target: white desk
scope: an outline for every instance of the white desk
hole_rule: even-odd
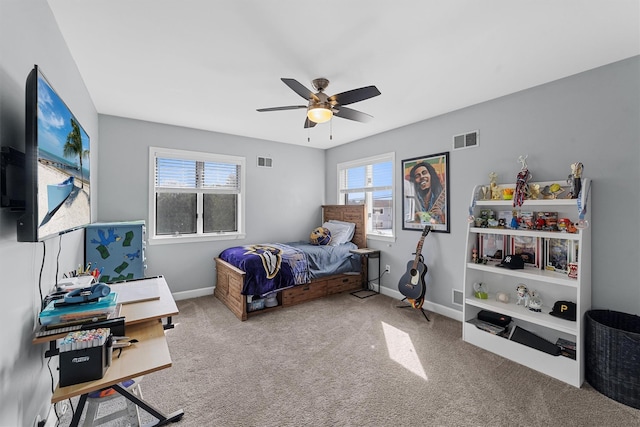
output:
[[[167,368],[171,367],[172,363],[164,331],[167,328],[172,328],[171,317],[179,313],[164,277],[145,278],[138,281],[155,281],[158,285],[160,298],[122,305],[121,315],[125,316],[126,335],[139,341],[129,347],[123,348],[120,357],[117,356],[118,352],[114,351],[111,365],[107,370],[103,378],[69,386],[56,388],[50,402],[55,403],[79,395],[80,399],[70,426],[77,426],[79,422],[87,399],[88,393],[110,387],[158,419],[158,426],[180,420],[185,413],[181,410],[166,415],[119,385],[121,382]],[[48,336],[34,339],[34,343],[44,342],[54,340],[62,336]],[[168,322],[163,327],[162,318],[167,318]],[[137,280],[127,283],[131,286],[135,286]]]

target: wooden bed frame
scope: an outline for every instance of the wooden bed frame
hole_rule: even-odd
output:
[[[358,290],[363,288],[364,278],[366,274],[366,262],[363,262],[363,267],[360,274],[342,274],[327,276],[313,280],[308,284],[296,286],[277,293],[278,306],[254,311],[248,311],[247,296],[241,294],[244,281],[245,272],[219,258],[215,258],[217,274],[217,280],[214,295],[228,307],[240,320],[245,321],[250,316],[297,304],[341,292]],[[364,205],[323,205],[322,210],[322,222],[330,220],[338,220],[356,223],[355,232],[352,241],[360,248],[366,248],[366,213]]]

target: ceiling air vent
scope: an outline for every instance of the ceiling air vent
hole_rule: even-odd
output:
[[[271,168],[272,166],[272,158],[264,157],[257,157],[257,165],[258,167],[262,167]]]
[[[453,136],[453,150],[475,147],[479,146],[479,130]]]

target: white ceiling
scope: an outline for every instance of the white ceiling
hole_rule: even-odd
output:
[[[329,148],[548,82],[640,54],[640,2],[636,0],[318,0],[47,0],[99,113],[321,148]],[[309,130],[304,129],[305,110],[257,113],[256,108],[306,104],[304,100],[281,81],[281,77],[293,78],[312,90],[311,79],[324,76],[331,82],[325,93],[329,95],[368,85],[376,85],[383,95],[348,106],[374,116],[368,124],[338,118]]]

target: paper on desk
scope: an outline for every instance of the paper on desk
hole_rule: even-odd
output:
[[[124,304],[159,299],[160,295],[158,285],[155,281],[140,280],[109,285],[112,291],[113,292],[117,292],[118,296],[118,304]]]

